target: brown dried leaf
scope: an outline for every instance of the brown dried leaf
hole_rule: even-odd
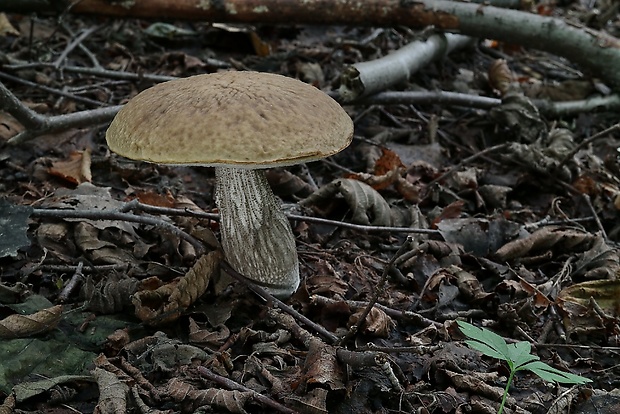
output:
[[[589,248],[595,240],[597,236],[572,229],[563,229],[559,227],[549,226],[538,230],[526,238],[515,240],[506,244],[496,251],[496,255],[499,259],[504,261],[519,258],[531,254],[538,253],[542,250],[553,249],[561,249],[565,252],[573,250],[582,251]]]
[[[98,385],[100,392],[98,403],[94,411],[95,414],[108,414],[123,413],[127,412],[127,395],[129,391],[129,387],[124,383],[119,380],[117,376],[101,368],[96,368],[91,372]]]
[[[151,291],[140,291],[133,296],[132,301],[136,308],[136,316],[146,323],[152,325],[158,325],[174,321],[193,303],[204,294],[212,277],[216,272],[222,259],[221,251],[212,251],[199,259],[184,277]]]
[[[307,358],[306,356],[303,367],[302,381],[311,388],[316,385],[325,386],[332,390],[340,390],[344,389],[344,385],[342,381],[343,377],[343,373],[339,365],[335,348],[330,346],[318,339],[314,338],[309,343]]]
[[[322,388],[316,388],[302,395],[301,397],[294,394],[290,394],[284,397],[285,401],[295,407],[300,413],[309,414],[328,414],[326,398],[327,399],[329,390]]]
[[[20,36],[20,32],[12,26],[6,14],[4,13],[0,13],[0,36],[4,37],[7,36]]]
[[[376,307],[373,307],[367,316],[362,327],[362,331],[363,333],[371,336],[387,338],[390,332],[395,326],[394,321],[382,310]],[[359,319],[362,315],[364,309],[360,309],[349,318],[348,326],[350,327],[356,325]]]
[[[49,331],[55,328],[62,315],[63,305],[58,305],[39,311],[33,314],[26,315],[14,314],[7,317],[0,321],[0,339],[6,339],[23,338],[28,337]]]
[[[478,279],[472,274],[464,270],[457,266],[449,266],[447,270],[450,273],[455,276],[460,293],[468,300],[474,302],[483,301],[493,296],[495,294],[486,292]]]
[[[515,92],[508,92],[503,98],[500,106],[492,108],[489,112],[489,116],[492,121],[496,122],[504,127],[507,133],[513,136],[513,139],[519,142],[533,143],[547,133],[547,124],[543,121],[537,108],[532,102],[521,93]]]
[[[134,278],[122,278],[118,273],[110,273],[99,282],[96,285],[89,274],[81,290],[81,297],[85,299],[87,303],[87,309],[103,314],[113,314],[119,312],[128,307],[131,303],[131,297],[136,291],[140,282]]]
[[[226,325],[221,325],[215,328],[217,330],[209,330],[198,325],[193,318],[189,318],[189,331],[188,338],[190,343],[203,346],[206,345],[213,345],[220,346],[230,335],[230,331]]]
[[[48,171],[52,175],[59,177],[73,184],[79,184],[92,181],[92,174],[90,169],[91,165],[91,153],[89,149],[82,151],[75,151],[70,154],[68,160],[54,162]]]
[[[193,386],[185,382],[178,378],[173,378],[168,383],[164,390],[165,395],[169,395],[176,403],[191,403],[193,411],[200,407],[207,406],[225,410],[231,413],[247,414],[243,406],[254,396],[252,392],[233,391],[211,388],[202,390],[198,390]]]
[[[357,180],[343,178],[335,180],[323,187],[301,202],[300,204],[308,206],[325,202],[331,202],[336,195],[340,194],[345,200],[351,210],[352,215],[351,222],[359,224],[366,225],[370,224],[380,226],[391,226],[391,215],[390,208],[387,202],[377,191],[367,184]]]
[[[493,88],[499,91],[503,95],[507,92],[511,83],[514,82],[514,77],[505,59],[496,59],[491,65],[488,72],[488,76],[489,82]]]
[[[572,302],[586,307],[589,306],[592,299],[596,302],[600,309],[612,316],[620,316],[620,280],[595,280],[575,284],[563,289],[558,295],[558,302]]]

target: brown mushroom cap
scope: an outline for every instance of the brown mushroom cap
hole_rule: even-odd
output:
[[[350,144],[353,132],[352,120],[338,103],[317,88],[298,80],[275,74],[252,72],[223,72],[189,77],[159,84],[142,92],[130,100],[117,114],[106,133],[106,139],[111,150],[127,158],[157,163],[212,166],[223,165],[250,168],[267,168],[317,160],[339,152]]]

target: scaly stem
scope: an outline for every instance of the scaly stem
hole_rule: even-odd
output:
[[[275,196],[270,188],[262,170],[257,170],[228,167],[216,167],[216,201],[221,214],[220,227],[222,244],[227,260],[235,270],[264,287],[275,296],[282,298],[290,296],[299,286],[299,268],[294,237],[288,220],[281,209],[279,200]]]

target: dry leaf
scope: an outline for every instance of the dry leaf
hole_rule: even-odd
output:
[[[369,185],[357,180],[343,178],[335,180],[323,187],[301,202],[299,203],[305,206],[333,201],[334,196],[340,194],[350,207],[352,215],[351,221],[358,224],[366,225],[370,224],[380,226],[391,226],[391,215],[390,208],[386,200],[375,190]]]
[[[221,409],[231,413],[247,414],[243,406],[254,396],[252,392],[231,391],[227,390],[210,388],[206,389],[197,389],[193,386],[177,378],[172,378],[165,388],[164,395],[169,395],[176,403],[190,403],[192,407],[192,411],[204,406],[209,406],[217,409]]]
[[[49,331],[55,328],[61,317],[63,308],[62,304],[51,307],[32,314],[26,315],[14,314],[7,317],[0,321],[0,339],[6,339],[23,338],[32,336]]]
[[[0,36],[4,37],[9,35],[14,36],[20,36],[20,32],[12,26],[6,14],[4,13],[0,13]]]
[[[136,291],[140,282],[134,278],[122,278],[118,273],[111,273],[103,277],[99,283],[95,284],[93,281],[92,276],[88,276],[81,290],[81,296],[85,299],[88,309],[103,314],[113,314],[121,311],[131,305],[131,297]]]
[[[373,307],[367,316],[361,328],[363,333],[369,335],[379,337],[387,338],[390,332],[395,326],[394,321],[382,310],[376,307]],[[349,318],[348,325],[350,327],[356,325],[364,310],[365,309],[360,309]]]
[[[514,82],[514,77],[505,59],[496,59],[491,65],[488,72],[488,76],[489,82],[493,88],[499,91],[503,95],[507,92],[511,83]]]
[[[96,381],[100,392],[98,403],[94,410],[94,414],[106,414],[125,413],[127,405],[127,396],[129,388],[126,384],[121,381],[112,373],[100,368],[96,368],[91,372]]]
[[[515,240],[504,245],[496,251],[496,255],[499,259],[504,261],[511,260],[552,248],[560,249],[564,252],[575,250],[582,251],[589,248],[597,237],[591,234],[572,229],[564,229],[553,226],[549,226],[538,230],[526,238]]]
[[[154,326],[174,321],[194,302],[205,293],[211,279],[215,274],[222,259],[221,251],[212,251],[199,259],[185,276],[170,283],[153,290],[147,290],[136,293],[131,300],[136,308],[136,316],[146,323]]]
[[[52,175],[59,177],[73,184],[79,184],[92,181],[91,164],[91,153],[88,149],[84,151],[75,151],[70,154],[68,160],[54,162],[48,171]]]

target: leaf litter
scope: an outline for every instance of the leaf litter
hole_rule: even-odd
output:
[[[612,112],[584,112],[555,119],[542,110],[539,99],[584,100],[604,86],[585,75],[576,89],[575,67],[552,55],[485,43],[420,69],[415,78],[395,87],[405,92],[440,89],[501,99],[491,111],[436,103],[345,105],[357,124],[353,147],[322,163],[271,171],[267,177],[275,191],[296,213],[326,219],[320,223],[293,219],[304,282],[285,307],[255,295],[241,282],[233,282],[219,267],[216,212],[213,207],[213,174],[208,170],[131,163],[108,153],[100,127],[45,134],[22,146],[4,146],[0,154],[2,185],[0,320],[3,334],[0,385],[6,404],[33,413],[62,388],[69,391],[62,402],[84,412],[174,411],[249,412],[496,412],[509,373],[506,366],[482,357],[463,345],[455,320],[465,320],[494,330],[510,343],[526,340],[537,357],[555,369],[588,377],[594,384],[574,392],[558,387],[552,390],[529,374],[519,374],[505,406],[513,412],[563,412],[593,403],[602,411],[617,387],[619,226],[618,133]],[[173,77],[233,68],[277,72],[300,78],[328,92],[337,91],[341,72],[349,63],[373,61],[417,40],[415,34],[403,28],[242,27],[178,22],[153,26],[134,20],[108,21],[67,55],[63,76],[51,66],[5,67],[4,71],[53,88],[43,93],[35,86],[5,81],[19,99],[38,110],[59,114],[92,108],[92,101],[116,106],[153,82],[109,79],[104,75],[77,76],[70,67],[93,65],[93,57],[109,70]],[[20,65],[29,56],[60,56],[72,35],[49,19],[8,14],[9,30],[0,37],[9,63]],[[4,111],[0,112],[3,142],[27,129]],[[101,217],[39,217],[37,210],[100,212]],[[93,27],[94,19],[67,15],[65,24],[75,32]],[[46,302],[26,309],[12,306],[43,297]],[[342,221],[367,227],[368,231],[338,225]],[[71,97],[55,94],[70,84]],[[484,149],[501,144],[501,151],[485,153]],[[137,220],[111,218],[115,212]],[[33,27],[31,43],[24,35]],[[399,252],[409,234],[408,248]]]

